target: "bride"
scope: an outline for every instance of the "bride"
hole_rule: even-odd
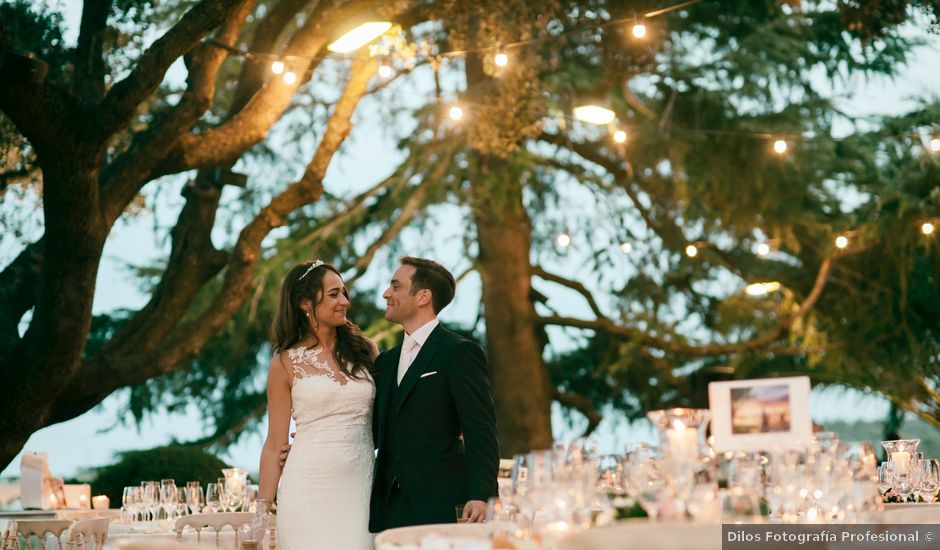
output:
[[[277,315],[272,327],[273,357],[269,367],[267,390],[269,426],[260,461],[259,514],[266,519],[272,500],[277,496],[277,543],[279,550],[301,550],[313,548],[333,548],[339,550],[368,550],[372,548],[372,537],[368,531],[369,505],[373,474],[374,454],[371,426],[375,388],[369,371],[379,351],[345,316],[350,304],[347,290],[339,273],[333,266],[318,260],[294,266],[286,276],[282,284]],[[296,424],[297,434],[283,470],[279,464],[280,448],[287,443],[292,414]]]

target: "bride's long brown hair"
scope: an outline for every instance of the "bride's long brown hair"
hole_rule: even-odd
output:
[[[331,271],[341,276],[337,269],[329,264],[323,263],[312,268],[315,262],[306,262],[293,267],[285,277],[281,287],[278,310],[271,329],[271,340],[274,353],[280,353],[295,346],[308,337],[313,337],[314,347],[320,344],[318,337],[310,325],[309,320],[300,306],[301,299],[309,299],[316,307],[324,298],[323,281],[327,271]],[[336,328],[337,335],[334,350],[334,358],[341,372],[349,378],[358,379],[372,369],[372,348],[368,341],[356,325],[347,320],[347,324]],[[318,325],[315,306],[312,310],[314,323]],[[348,298],[348,292],[344,289],[344,294]]]

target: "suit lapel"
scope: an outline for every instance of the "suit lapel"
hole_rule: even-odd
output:
[[[439,324],[431,333],[425,343],[420,349],[418,354],[409,368],[398,387],[395,396],[395,404],[392,412],[397,413],[405,401],[421,375],[427,372],[433,358],[439,348],[439,342],[444,336],[444,328]],[[400,347],[398,355],[400,356]]]

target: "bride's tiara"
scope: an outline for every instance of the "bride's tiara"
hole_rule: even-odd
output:
[[[302,280],[305,277],[312,271],[318,267],[326,263],[318,259],[313,261],[307,269],[298,279],[298,281]]]

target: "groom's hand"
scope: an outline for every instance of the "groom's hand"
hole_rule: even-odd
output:
[[[486,513],[486,503],[479,500],[469,500],[464,507],[463,517],[472,523],[484,522]]]
[[[291,444],[288,443],[281,446],[281,451],[279,457],[279,464],[282,468],[285,464],[291,448]],[[293,431],[290,435],[290,438],[293,439],[297,433]]]

